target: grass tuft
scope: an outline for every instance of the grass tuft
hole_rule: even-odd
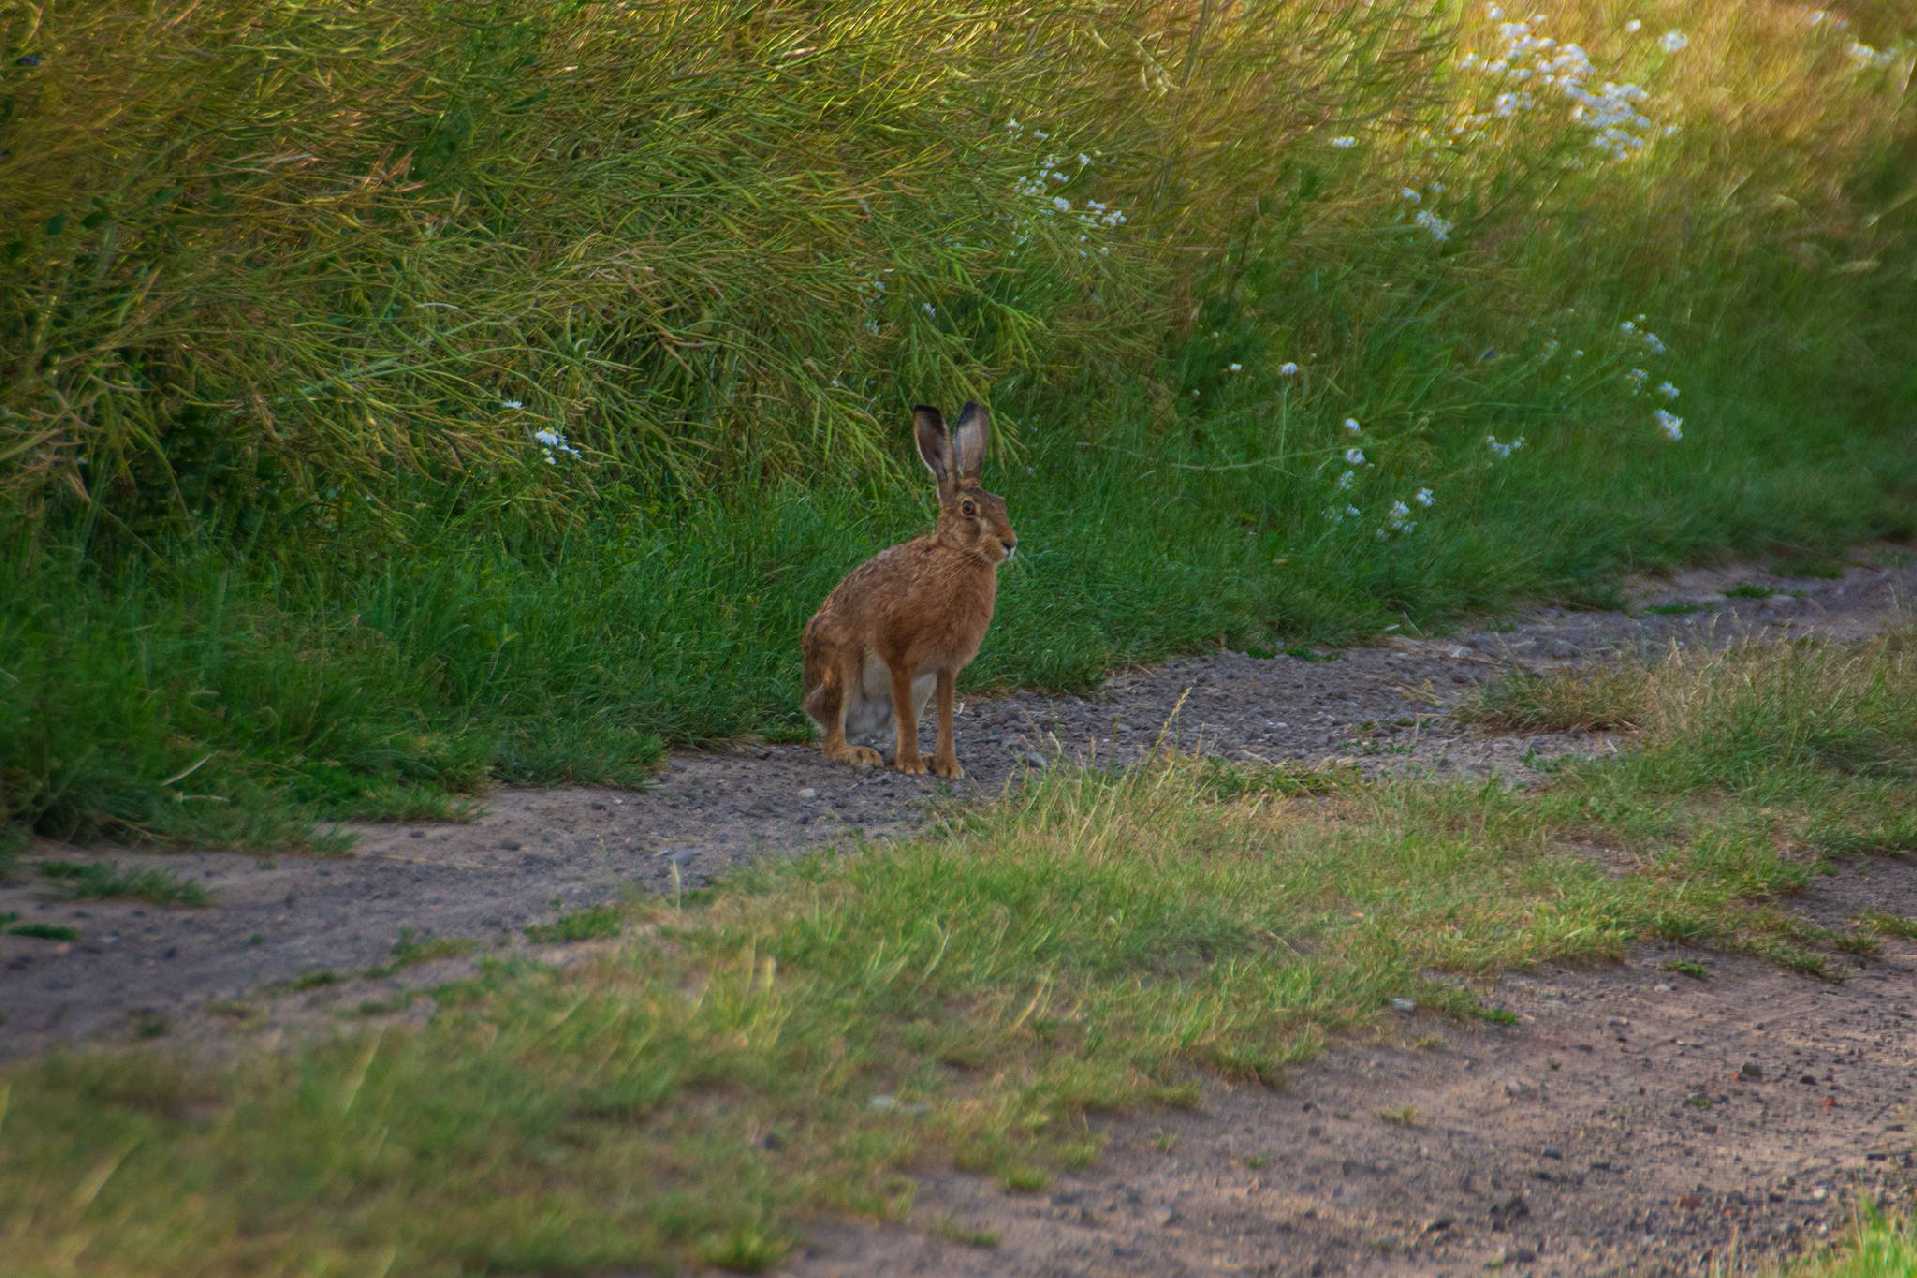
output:
[[[80,899],[137,899],[164,905],[205,906],[211,899],[203,886],[160,869],[125,871],[111,864],[43,861],[37,865],[41,875],[56,882],[72,897]]]

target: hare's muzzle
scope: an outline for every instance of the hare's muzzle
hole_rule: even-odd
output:
[[[1015,554],[1018,544],[1016,540],[1011,540],[1001,539],[1000,542],[1004,552],[1004,559],[1007,561],[1011,560]]]

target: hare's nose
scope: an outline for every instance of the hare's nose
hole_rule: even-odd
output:
[[[1001,539],[1001,543],[1005,551],[1005,555],[1008,560],[1014,556],[1017,548],[1017,543],[1016,539]]]

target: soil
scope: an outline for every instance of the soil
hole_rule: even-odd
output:
[[[1202,1109],[1112,1125],[1110,1153],[1095,1171],[1027,1197],[957,1176],[928,1178],[915,1221],[947,1215],[1000,1236],[996,1249],[972,1251],[921,1228],[826,1227],[792,1273],[1087,1274],[1442,1272],[1496,1263],[1543,1272],[1692,1272],[1736,1245],[1765,1256],[1821,1236],[1857,1171],[1886,1181],[1911,1171],[1912,1062],[1917,1060],[1917,954],[1897,941],[1853,979],[1833,986],[1747,962],[1716,958],[1707,982],[1667,973],[1653,950],[1614,970],[1510,977],[1499,986],[1518,1026],[1475,1030],[1413,1013],[1394,1041],[1345,1048],[1279,1092],[1212,1086]],[[1390,636],[1371,646],[1267,659],[1226,650],[1114,676],[1094,696],[972,695],[962,703],[956,736],[967,777],[956,784],[829,764],[810,746],[753,745],[674,754],[648,789],[497,790],[471,823],[351,826],[359,842],[348,856],[109,852],[128,869],[154,865],[204,885],[212,905],[183,910],[123,901],[71,902],[31,869],[37,860],[100,860],[98,852],[38,843],[0,890],[0,914],[77,929],[70,943],[0,935],[0,1061],[73,1042],[166,1036],[192,1045],[230,1017],[272,1037],[340,1023],[370,1000],[416,1018],[431,1013],[419,990],[471,970],[473,957],[444,958],[375,976],[402,939],[470,941],[480,955],[529,950],[564,963],[579,947],[528,946],[525,926],[627,895],[695,888],[752,859],[913,832],[942,797],[988,798],[1062,758],[1130,763],[1162,739],[1222,756],[1529,779],[1538,760],[1609,747],[1591,734],[1491,735],[1456,723],[1446,711],[1489,678],[1752,636],[1860,637],[1900,621],[1917,589],[1917,559],[1880,547],[1835,579],[1779,577],[1741,566],[1632,583],[1623,612],[1538,609],[1512,621],[1438,637]],[[1890,913],[1917,914],[1917,867],[1888,861],[1845,872],[1805,898],[1804,908],[1848,915],[1850,895],[1877,893]]]
[[[1832,983],[1755,961],[1649,948],[1598,972],[1550,970],[1502,978],[1489,997],[1518,1018],[1510,1027],[1466,1026],[1418,1011],[1396,1017],[1377,1041],[1340,1046],[1276,1088],[1210,1083],[1199,1107],[1100,1123],[1109,1142],[1096,1167],[1031,1194],[1009,1194],[992,1181],[946,1173],[923,1176],[910,1222],[898,1226],[826,1225],[783,1272],[792,1278],[1113,1276],[1528,1273],[1571,1276],[1747,1273],[1840,1238],[1862,1197],[1892,1209],[1917,1207],[1917,944],[1894,942]],[[1868,909],[1917,909],[1917,860],[1858,863],[1805,895],[1806,909],[1836,922]],[[1677,958],[1709,966],[1702,980],[1667,968]],[[993,1247],[966,1246],[955,1235],[992,1235]]]

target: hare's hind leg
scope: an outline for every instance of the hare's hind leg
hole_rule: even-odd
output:
[[[855,688],[856,672],[859,662],[841,651],[829,654],[807,653],[809,673],[817,673],[817,682],[808,690],[804,704],[805,711],[823,730],[822,751],[829,760],[861,766],[875,766],[882,762],[881,756],[872,748],[850,745],[845,736],[848,693]]]

